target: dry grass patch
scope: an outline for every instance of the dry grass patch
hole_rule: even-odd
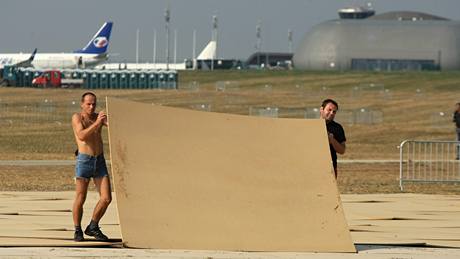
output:
[[[193,109],[199,109],[201,105],[209,107],[211,111],[247,115],[250,107],[319,108],[321,101],[325,98],[336,98],[340,106],[339,114],[350,113],[361,109],[380,111],[383,115],[383,122],[372,124],[353,124],[343,123],[347,138],[347,153],[340,159],[399,159],[398,145],[405,139],[426,140],[455,140],[454,126],[450,119],[454,104],[459,101],[457,88],[460,84],[460,72],[387,73],[278,71],[181,71],[179,75],[179,90],[132,90],[126,89],[112,90],[94,89],[99,98],[99,109],[104,107],[105,96],[115,97],[148,103]],[[79,98],[86,89],[49,89],[9,88],[1,87],[0,92],[0,154],[4,160],[25,159],[72,159],[75,146],[70,123],[71,114],[79,110]],[[363,192],[368,188],[374,192],[391,192],[398,191],[396,174],[400,171],[392,166],[375,164],[373,165],[343,165],[343,177],[339,186],[343,192]],[[216,91],[217,81],[235,81],[233,88]],[[200,86],[196,89],[181,89],[195,80]],[[50,107],[54,110],[53,117],[43,113]],[[104,130],[105,147],[107,152],[107,134]],[[436,116],[444,111],[445,117]],[[372,89],[371,84],[381,86]],[[267,90],[266,83],[271,86]]]

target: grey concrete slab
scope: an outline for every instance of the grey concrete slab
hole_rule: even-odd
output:
[[[120,258],[179,258],[188,259],[203,258],[224,259],[233,258],[238,259],[242,258],[261,259],[279,259],[284,258],[311,259],[342,259],[346,258],[367,259],[429,259],[437,258],[448,259],[458,259],[460,256],[460,249],[427,248],[413,247],[381,246],[357,246],[358,253],[303,253],[279,252],[275,253],[255,252],[239,252],[217,251],[181,250],[134,249],[118,248],[59,248],[54,247],[50,248],[43,247],[35,248],[26,247],[18,248],[0,248],[0,257],[5,258],[17,259],[21,258],[84,258],[88,257],[95,258],[109,258],[113,259]]]
[[[123,258],[131,256],[137,258],[333,258],[413,258],[417,259],[432,258],[460,258],[460,196],[447,195],[396,194],[341,195],[346,218],[351,230],[352,238],[358,250],[358,254],[340,253],[250,253],[245,252],[136,249],[120,248],[121,233],[119,229],[116,202],[111,205],[101,223],[102,230],[115,240],[110,249],[93,247],[99,245],[94,241],[81,244],[72,241],[73,230],[71,215],[73,192],[0,192],[0,248],[0,258],[44,258],[61,257],[76,258],[84,256],[94,256],[100,258]],[[90,191],[85,208],[84,224],[89,221],[91,211],[97,201],[97,195]],[[422,245],[457,247],[455,248],[427,247],[410,247],[415,244]],[[382,246],[382,244],[399,244],[399,246]]]

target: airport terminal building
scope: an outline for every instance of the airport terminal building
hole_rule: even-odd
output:
[[[327,21],[317,25],[308,32],[295,52],[293,58],[294,67],[298,69],[313,70],[362,70],[383,71],[406,70],[453,70],[460,69],[460,21],[452,21],[448,19],[428,14],[415,12],[389,12],[362,19],[341,19]]]

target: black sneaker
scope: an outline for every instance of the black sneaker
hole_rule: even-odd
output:
[[[108,241],[108,237],[102,233],[99,227],[98,226],[94,227],[92,227],[88,226],[85,230],[85,232],[84,232],[86,235],[94,237],[96,240],[101,241]]]
[[[84,241],[83,231],[81,230],[76,230],[74,234],[74,241],[79,242]]]

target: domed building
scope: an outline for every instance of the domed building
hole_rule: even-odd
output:
[[[371,16],[364,19],[340,19],[327,21],[313,27],[306,35],[294,53],[293,62],[295,68],[309,70],[364,70],[383,71],[406,70],[453,70],[460,69],[460,22],[424,13],[416,12],[400,11],[402,12],[390,12]]]

